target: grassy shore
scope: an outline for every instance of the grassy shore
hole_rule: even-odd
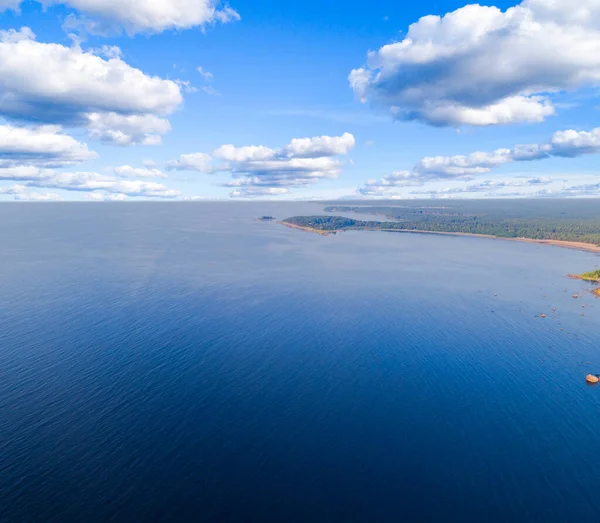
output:
[[[575,279],[590,282],[597,285],[600,284],[600,270],[596,270],[594,271],[588,272],[581,274],[571,274],[568,276],[572,279]],[[600,297],[600,287],[596,287],[591,291],[596,297]]]

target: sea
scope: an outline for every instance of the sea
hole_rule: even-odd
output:
[[[600,387],[585,384],[587,373],[600,374],[600,301],[591,295],[588,284],[566,276],[599,267],[599,255],[551,246],[470,237],[359,231],[322,236],[255,219],[266,214],[276,218],[323,213],[322,203],[280,202],[109,203],[2,203],[0,212],[0,522],[397,522],[401,521],[516,522],[600,521]]]

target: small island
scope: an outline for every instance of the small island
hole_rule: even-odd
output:
[[[266,216],[262,216],[256,219],[259,221],[274,221],[276,218],[272,216],[268,216],[264,215]]]

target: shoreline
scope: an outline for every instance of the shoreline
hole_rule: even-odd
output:
[[[596,285],[596,287],[590,290],[591,294],[600,299],[600,287],[597,286],[600,284],[600,278],[590,278],[583,274],[569,274],[568,277],[573,280],[577,280],[589,283]]]
[[[341,232],[343,231],[334,230],[330,231],[325,231],[309,227],[302,226],[284,222],[285,221],[279,221],[278,223],[292,229],[300,230],[305,232],[314,233],[318,234],[322,236],[328,236],[329,234]]]
[[[482,234],[455,232],[416,230],[388,229],[377,229],[361,228],[353,229],[351,228],[339,230],[322,230],[309,227],[292,224],[280,221],[281,224],[287,227],[308,232],[316,233],[322,236],[327,236],[330,234],[335,234],[348,231],[372,231],[403,233],[416,234],[431,234],[440,235],[461,236],[499,240],[512,241],[516,241],[524,243],[533,243],[543,245],[547,245],[600,254],[600,246],[583,242],[559,240],[522,238],[508,238]]]

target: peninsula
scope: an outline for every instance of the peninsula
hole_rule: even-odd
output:
[[[290,217],[280,222],[287,226],[325,235],[350,230],[368,230],[419,233],[462,235],[544,244],[600,253],[600,213],[597,201],[588,200],[568,201],[513,200],[445,201],[408,200],[404,201],[357,202],[351,205],[330,204],[324,208],[324,215]],[[347,215],[357,215],[355,219]]]
[[[561,235],[562,240],[556,237],[556,227],[543,228],[540,224],[534,229],[530,231],[525,227],[521,229],[515,226],[509,235],[506,230],[498,230],[493,226],[487,227],[480,227],[467,223],[454,222],[453,224],[445,224],[441,222],[385,221],[371,221],[359,220],[338,216],[317,216],[297,216],[284,219],[280,222],[288,227],[324,235],[335,234],[339,232],[357,230],[449,235],[466,236],[544,244],[596,253],[600,253],[600,244],[589,241],[584,241],[596,236],[589,235],[583,238],[576,231],[571,235]],[[600,243],[600,233],[598,233],[598,242]]]

